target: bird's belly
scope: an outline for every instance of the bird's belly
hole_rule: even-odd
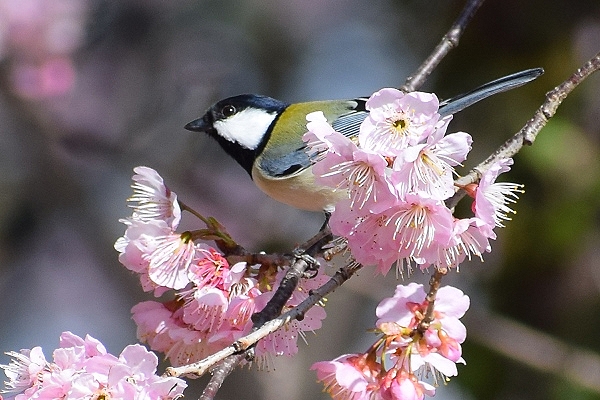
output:
[[[268,178],[255,167],[252,172],[252,177],[256,185],[265,193],[270,197],[278,201],[299,209],[311,211],[333,211],[334,205],[337,201],[347,197],[347,192],[344,190],[335,190],[330,187],[315,184],[314,177],[310,168],[299,174],[291,177],[283,178]]]

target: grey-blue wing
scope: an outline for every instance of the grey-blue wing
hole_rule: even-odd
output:
[[[272,159],[258,158],[259,167],[265,172],[267,176],[276,177],[284,177],[293,175],[311,166],[313,162],[307,151],[307,146],[303,146],[282,156]]]

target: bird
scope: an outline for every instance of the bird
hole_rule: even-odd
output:
[[[323,211],[328,215],[333,211],[336,202],[348,195],[342,191],[317,184],[311,168],[314,160],[307,152],[306,144],[302,139],[306,130],[306,115],[312,112],[321,111],[335,130],[349,137],[358,135],[361,123],[368,115],[365,96],[347,100],[334,100],[288,103],[266,96],[254,94],[242,94],[221,100],[210,106],[203,116],[184,125],[186,130],[205,133],[216,140],[225,152],[244,168],[256,185],[271,198],[298,209],[310,211]],[[466,93],[441,101],[438,112],[442,117],[454,114],[489,96],[515,88],[536,79],[544,72],[542,68],[533,68],[499,78]]]

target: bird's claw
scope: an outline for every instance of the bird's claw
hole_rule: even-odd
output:
[[[302,260],[308,265],[304,274],[304,278],[310,279],[316,277],[320,268],[320,264],[317,259],[308,254],[302,249],[295,249],[293,252],[293,257],[297,260]]]

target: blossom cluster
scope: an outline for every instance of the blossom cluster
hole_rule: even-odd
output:
[[[439,289],[435,301],[432,321],[424,321],[426,310],[429,305],[422,285],[411,283],[405,286],[401,285],[397,286],[394,296],[381,301],[376,310],[378,318],[376,325],[381,336],[369,350],[362,354],[347,354],[333,360],[315,363],[312,367],[317,373],[318,379],[324,383],[325,388],[334,399],[341,400],[379,399],[386,400],[423,399],[425,395],[434,396],[438,378],[445,382],[449,377],[457,375],[456,363],[463,363],[461,345],[466,336],[466,329],[459,320],[469,307],[469,298],[458,289],[447,286]],[[431,383],[424,381],[429,377],[434,379]]]
[[[251,331],[253,325],[251,318],[253,313],[262,309],[270,299],[277,284],[282,278],[283,271],[273,271],[239,262],[231,265],[222,253],[202,242],[195,243],[200,231],[176,232],[182,217],[176,194],[169,190],[158,173],[147,167],[136,167],[133,187],[134,193],[130,200],[133,212],[131,217],[122,221],[127,227],[125,234],[115,242],[121,264],[139,275],[143,288],[147,291],[153,291],[156,296],[171,294],[169,301],[146,301],[133,306],[132,313],[138,328],[138,337],[156,351],[163,352],[174,366],[195,362],[225,347]],[[319,329],[326,312],[322,307],[313,307],[302,321],[293,321],[286,330],[270,334],[256,346],[256,356],[260,359],[267,354],[292,356],[297,352],[296,341],[304,332]],[[296,306],[305,299],[309,290],[320,285],[327,277],[321,273],[315,280],[303,279],[284,307],[288,308]]]
[[[8,365],[0,365],[9,379],[5,384],[6,388],[1,392],[8,396],[4,399],[24,400],[31,399],[115,399],[134,400],[138,399],[159,400],[175,399],[181,397],[187,385],[183,380],[173,377],[161,377],[156,374],[158,359],[155,354],[140,345],[128,345],[118,357],[108,353],[102,343],[90,336],[82,338],[70,332],[64,332],[60,338],[60,347],[54,351],[52,362],[46,359],[40,347],[7,353],[12,359]]]
[[[466,258],[479,257],[490,248],[489,239],[495,239],[494,227],[500,226],[512,210],[508,206],[516,197],[521,185],[494,183],[499,173],[507,171],[512,163],[511,159],[500,160],[484,173],[480,184],[465,189],[474,197],[473,216],[466,218],[456,218],[445,202],[456,193],[454,168],[463,162],[471,148],[471,136],[463,132],[445,134],[452,116],[440,117],[439,102],[434,94],[419,92],[404,93],[396,89],[385,88],[375,93],[365,103],[369,113],[362,123],[358,136],[336,131],[327,121],[322,112],[307,114],[307,132],[304,137],[310,155],[316,159],[313,169],[317,183],[348,192],[348,196],[336,204],[330,220],[332,232],[347,239],[354,258],[362,264],[378,266],[378,271],[386,274],[394,263],[401,271],[403,265],[425,268],[431,265],[441,269],[456,267]]]

